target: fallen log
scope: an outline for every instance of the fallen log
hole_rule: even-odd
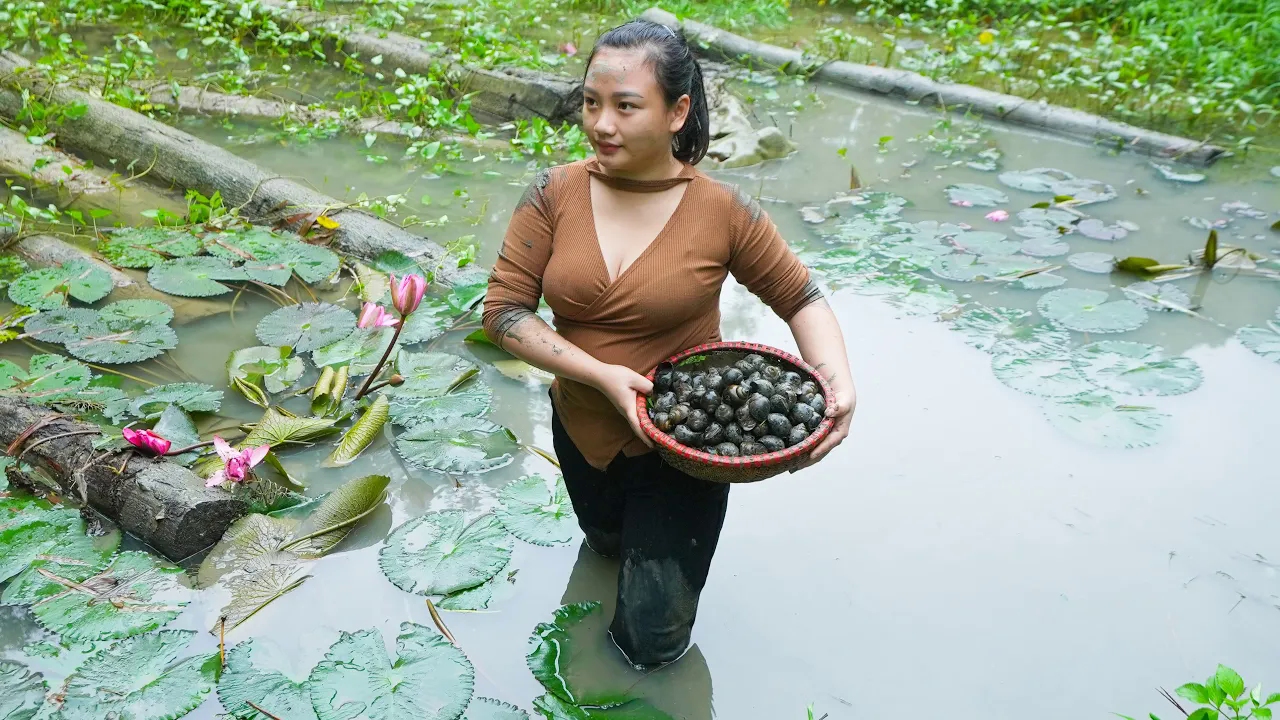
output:
[[[334,244],[344,253],[368,258],[390,249],[432,265],[442,262],[446,251],[437,244],[285,177],[270,174],[252,163],[189,134],[50,79],[46,73],[12,52],[0,53],[0,117],[12,120],[22,109],[22,88],[45,97],[48,104],[82,104],[86,111],[77,118],[67,118],[58,128],[59,145],[83,156],[130,158],[149,168],[149,177],[184,189],[194,189],[208,195],[218,190],[228,206],[239,207],[242,216],[267,224],[279,221],[296,228],[306,219],[296,216],[323,212],[338,224],[333,236]],[[446,285],[454,275],[446,264],[435,276]]]
[[[16,396],[0,395],[0,442],[22,461],[39,468],[57,481],[64,496],[87,499],[87,505],[115,521],[121,528],[176,563],[214,544],[233,521],[247,512],[247,505],[223,490],[207,488],[199,476],[179,464],[134,453],[125,463],[126,452],[103,454],[92,447],[92,439],[100,435],[98,426],[70,418]],[[12,468],[9,476],[18,483],[32,488],[39,482]],[[19,442],[15,442],[33,427],[37,428]]]
[[[679,19],[674,15],[655,7],[646,11],[641,17],[684,32],[698,51],[725,60],[767,67],[786,73],[805,75],[817,80],[852,89],[937,104],[948,110],[966,110],[1013,123],[1071,137],[1122,146],[1140,153],[1207,166],[1229,153],[1225,148],[1189,139],[1148,130],[1081,111],[961,84],[940,83],[913,72],[840,61],[825,62],[796,50],[783,48],[748,39],[696,21]]]

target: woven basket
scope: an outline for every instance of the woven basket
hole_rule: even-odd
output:
[[[831,417],[824,417],[816,429],[797,445],[767,454],[742,457],[727,457],[710,454],[679,443],[670,435],[658,429],[648,416],[647,396],[637,395],[638,419],[643,430],[654,443],[656,450],[666,463],[692,476],[709,481],[725,483],[743,483],[760,481],[803,465],[809,452],[827,436],[833,424]],[[751,353],[755,353],[813,380],[819,386],[827,404],[828,413],[833,412],[835,403],[831,387],[813,368],[801,359],[777,348],[748,342],[729,341],[705,344],[685,350],[669,358],[648,374],[647,379],[653,381],[659,369],[697,355],[708,355],[706,363],[720,365],[733,363]],[[697,363],[684,368],[692,370],[703,363]]]

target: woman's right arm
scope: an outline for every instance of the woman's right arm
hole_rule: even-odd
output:
[[[484,306],[484,328],[487,336],[500,348],[520,359],[557,376],[567,378],[599,389],[628,420],[637,436],[649,443],[639,425],[635,400],[637,392],[647,394],[653,388],[648,380],[628,367],[603,363],[568,341],[550,327],[536,312],[542,293],[542,277],[551,255],[554,221],[547,190],[550,183],[550,175],[540,173],[526,191],[512,215],[501,250],[490,276]]]

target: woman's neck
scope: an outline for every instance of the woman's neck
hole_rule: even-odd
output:
[[[684,164],[669,153],[665,158],[657,161],[647,167],[635,169],[620,170],[609,168],[600,162],[599,166],[601,171],[606,175],[620,179],[642,181],[667,180],[680,176],[684,169]]]

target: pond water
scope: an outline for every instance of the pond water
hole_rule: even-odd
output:
[[[963,224],[1019,242],[1017,213],[1052,196],[1008,188],[994,173],[955,163],[990,145],[1001,150],[1000,171],[1053,167],[1113,186],[1118,198],[1077,208],[1106,222],[1139,226],[1117,243],[1064,235],[1070,253],[1097,252],[1178,262],[1203,245],[1206,232],[1183,218],[1228,219],[1220,240],[1274,258],[1280,235],[1267,229],[1280,209],[1280,183],[1252,166],[1212,168],[1207,182],[1181,185],[1164,179],[1144,159],[992,125],[972,151],[944,158],[917,139],[935,129],[936,112],[824,90],[802,111],[777,121],[801,145],[797,155],[759,167],[716,173],[754,193],[798,251],[822,268],[845,335],[860,396],[851,435],[825,462],[801,472],[735,488],[694,633],[695,648],[680,661],[646,677],[625,668],[591,622],[580,628],[584,647],[570,670],[586,685],[627,689],[677,718],[803,718],[806,704],[830,718],[885,717],[915,705],[956,717],[1080,718],[1168,711],[1152,688],[1201,679],[1221,662],[1264,684],[1280,678],[1280,536],[1271,529],[1280,494],[1272,452],[1280,394],[1280,366],[1247,349],[1235,336],[1237,328],[1276,319],[1280,282],[1219,271],[1204,290],[1198,314],[1143,309],[1141,328],[1124,333],[1070,332],[1071,348],[1106,339],[1148,343],[1198,365],[1199,385],[1185,394],[1117,398],[1123,408],[1107,427],[1046,419],[1046,387],[1092,387],[1069,367],[1018,364],[993,373],[993,358],[952,328],[976,304],[1035,312],[1043,290],[1017,289],[1005,283],[942,281],[902,263],[935,259],[950,244],[1001,242],[952,227],[927,241],[883,238],[932,232],[926,222]],[[390,645],[402,621],[433,625],[422,597],[397,590],[379,571],[378,552],[391,529],[430,510],[493,508],[499,487],[525,473],[555,473],[549,462],[527,452],[492,473],[455,478],[407,469],[388,443],[382,439],[343,470],[317,468],[330,446],[287,452],[282,460],[316,495],[371,472],[392,477],[388,503],[307,572],[314,577],[234,630],[228,644],[253,637],[291,677],[303,678],[343,631],[378,628]],[[405,194],[403,213],[450,220],[427,233],[440,242],[473,233],[482,244],[479,262],[490,263],[529,172],[522,166],[481,162],[437,178],[394,162],[369,163],[363,142],[341,139],[304,145],[240,144],[221,127],[187,122],[183,126],[283,175],[301,176],[332,196]],[[569,545],[543,548],[516,542],[509,593],[486,611],[444,613],[445,621],[477,669],[476,693],[524,706],[544,691],[524,663],[530,631],[563,604],[598,599],[610,617],[617,565],[580,548],[580,533]],[[490,417],[530,444],[550,448],[549,405],[542,382],[507,379],[489,363],[502,354],[453,334],[435,348],[474,360],[495,394]],[[169,355],[190,374],[223,388],[227,349],[255,345],[253,326],[276,305],[246,295],[235,312],[180,327],[183,343]],[[732,280],[723,300],[723,335],[796,350],[786,326]],[[808,224],[800,211],[848,193],[851,164],[866,189],[895,193],[911,202],[898,216],[875,217],[873,239],[861,244],[855,204],[834,203],[842,215]],[[45,635],[25,612],[3,607],[0,654],[60,677],[56,661],[26,658],[21,649]],[[217,648],[212,628],[228,594],[216,588],[200,592],[172,627],[199,630],[192,648]],[[1070,288],[1102,289],[1117,301],[1132,278],[1080,271],[1063,254],[1043,258]],[[1006,194],[1007,223],[983,219],[993,207],[953,206],[944,188],[974,182]],[[221,414],[253,421],[258,409],[228,391]],[[1269,213],[1265,220],[1225,213],[1221,205],[1239,200]],[[873,260],[838,263],[838,249],[860,248]],[[213,718],[221,711],[212,699],[188,717]],[[1019,334],[1001,354],[1023,358]],[[1198,277],[1172,283],[1193,296]],[[901,263],[885,265],[885,248]]]

